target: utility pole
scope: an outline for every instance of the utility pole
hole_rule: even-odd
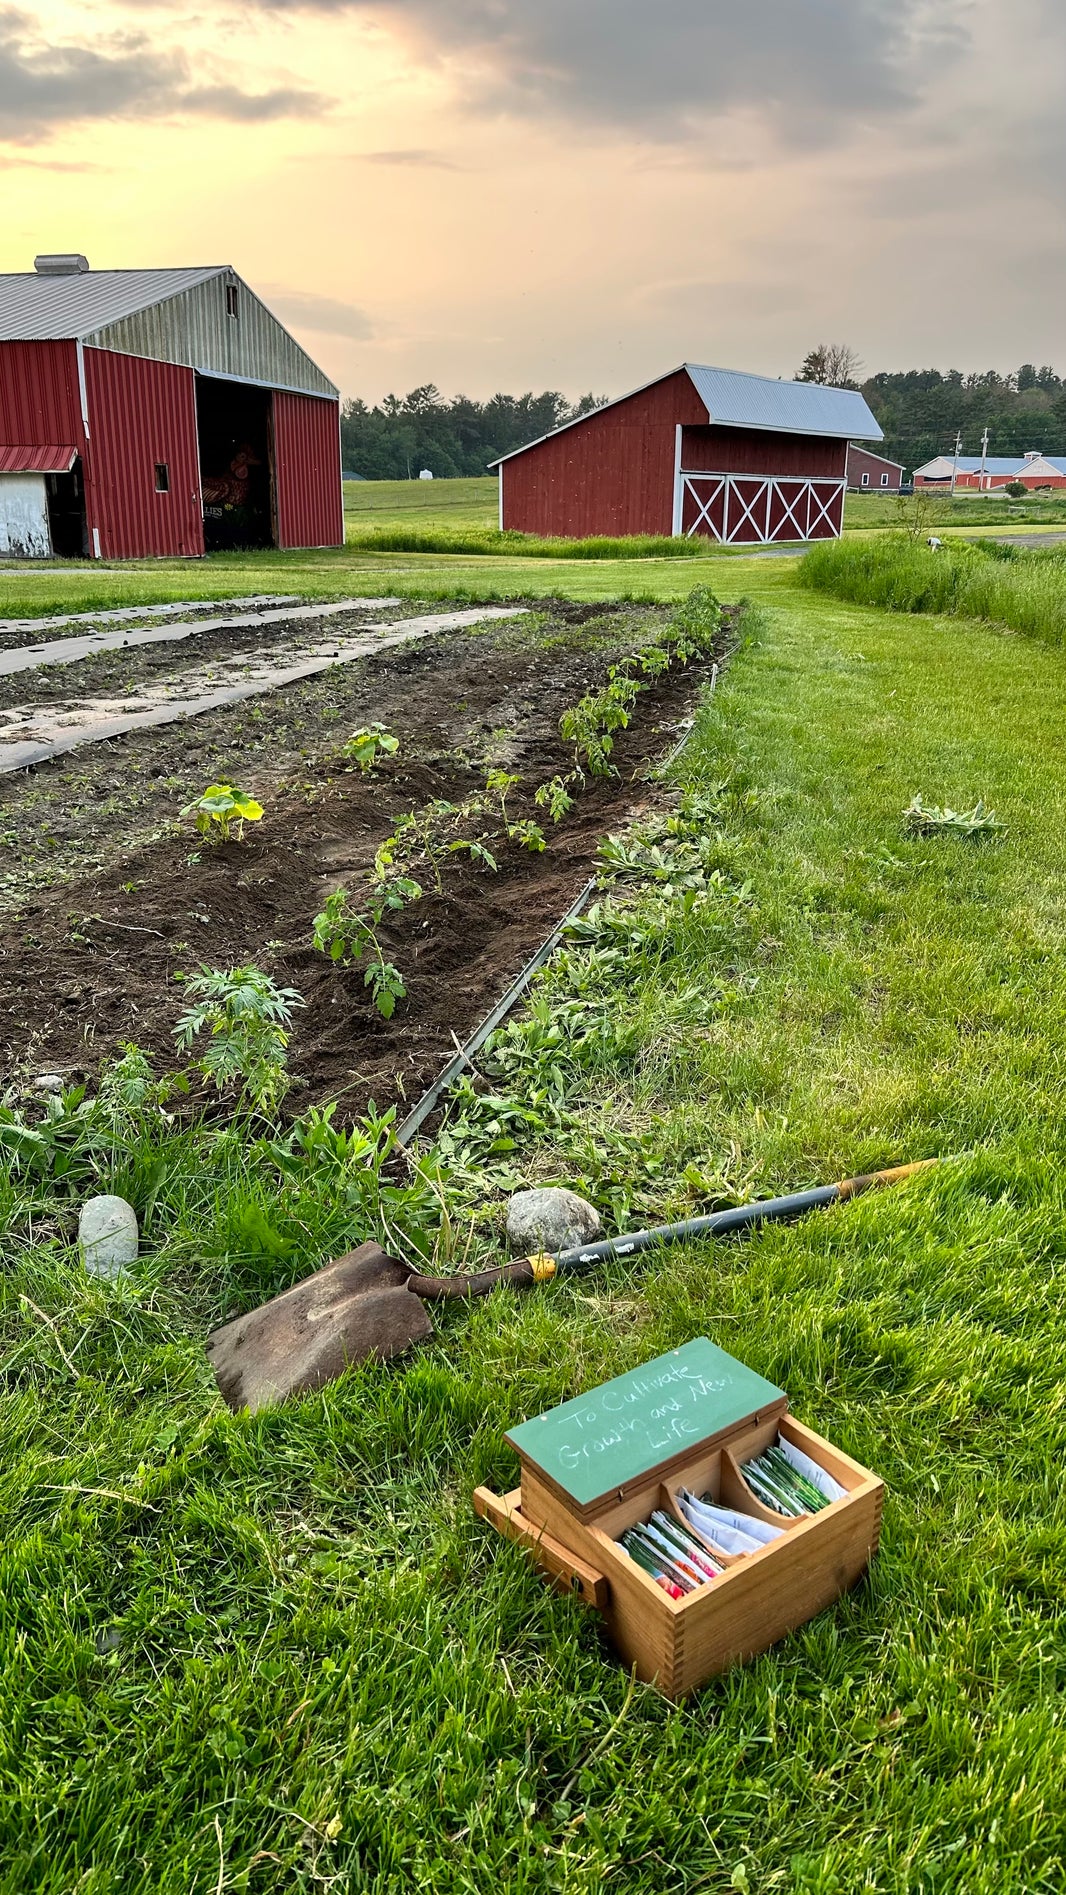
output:
[[[987,458],[989,439],[989,431],[986,424],[982,439],[982,455],[979,487],[982,492],[986,491],[987,467]]]
[[[958,459],[961,454],[962,442],[961,429],[957,434],[952,467],[951,498],[955,497],[958,466]]]

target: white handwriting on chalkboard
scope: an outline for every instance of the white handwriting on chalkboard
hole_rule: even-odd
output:
[[[677,1363],[621,1388],[607,1386],[597,1403],[565,1418],[569,1438],[557,1450],[561,1466],[570,1471],[623,1444],[628,1439],[638,1435],[652,1453],[665,1453],[702,1433],[699,1415],[693,1412],[704,1398],[718,1395],[728,1389],[733,1378],[728,1375],[710,1377],[687,1365]],[[626,1410],[655,1396],[661,1397],[657,1404],[637,1414],[627,1414]]]

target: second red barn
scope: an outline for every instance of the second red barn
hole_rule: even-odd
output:
[[[588,414],[494,463],[500,471],[500,527],[547,536],[703,535],[728,545],[837,538],[842,527],[849,441],[881,441],[882,432],[859,391],[792,382],[687,363],[655,381]]]

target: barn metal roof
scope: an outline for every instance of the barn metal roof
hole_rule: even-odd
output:
[[[860,392],[816,384],[781,380],[688,363],[684,366],[708,412],[710,424],[862,440],[883,440],[883,433]]]
[[[0,341],[85,340],[107,325],[123,319],[226,272],[226,265],[192,268],[95,271],[59,275],[31,273],[0,274]]]
[[[706,410],[708,424],[848,439],[879,441],[885,437],[860,392],[826,387],[816,384],[789,382],[748,373],[686,363],[590,412],[600,414],[682,371],[688,375]],[[494,468],[557,434],[578,426],[590,417],[583,415],[489,463]]]
[[[0,343],[68,341],[191,368],[200,373],[244,381],[261,386],[335,399],[340,392],[267,306],[228,265],[187,268],[0,275]],[[237,292],[236,311],[229,304],[232,290]]]
[[[981,456],[958,456],[940,455],[914,471],[924,478],[950,478],[953,466],[957,473],[968,474],[984,472],[990,475],[1024,474],[1031,471],[1036,463],[1034,458],[1021,455],[1002,457],[988,456],[983,462]],[[1039,455],[1039,465],[1053,467],[1060,472],[1066,472],[1066,462],[1051,456]]]
[[[0,445],[0,474],[53,473],[64,473],[69,472],[77,456],[77,448],[69,445]]]

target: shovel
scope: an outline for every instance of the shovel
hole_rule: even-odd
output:
[[[427,1277],[388,1255],[374,1242],[364,1243],[266,1304],[224,1325],[209,1337],[206,1349],[222,1395],[233,1409],[257,1410],[319,1387],[372,1356],[384,1360],[405,1352],[435,1332],[425,1303],[485,1296],[498,1287],[525,1288],[670,1243],[706,1236],[724,1236],[768,1222],[794,1218],[881,1186],[898,1183],[939,1162],[929,1159],[793,1194],[599,1242],[555,1254],[541,1253],[475,1274],[444,1278]]]

